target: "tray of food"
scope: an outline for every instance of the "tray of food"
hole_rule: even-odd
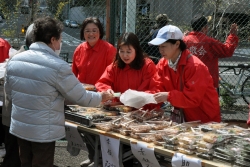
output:
[[[115,116],[119,115],[119,112],[115,111],[107,111],[101,108],[87,107],[83,107],[76,105],[68,105],[66,110],[65,111],[65,119],[71,121],[78,123],[85,126],[90,127],[94,125],[94,123],[97,123],[104,122],[112,120],[113,119],[109,116]]]

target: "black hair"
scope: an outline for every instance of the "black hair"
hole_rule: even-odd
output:
[[[62,31],[63,31],[63,26],[61,22],[53,18],[49,17],[44,17],[46,18],[38,18],[38,19],[34,21],[34,26],[33,35],[34,33],[33,39],[34,41],[32,42],[43,42],[47,44],[50,44],[51,42],[51,38],[54,37],[58,40],[59,39],[60,39]]]
[[[142,68],[145,62],[145,56],[141,47],[140,44],[138,37],[133,33],[131,32],[126,32],[119,38],[117,46],[117,53],[114,62],[118,67],[119,68],[123,69],[126,65],[122,60],[120,57],[119,53],[120,47],[125,45],[133,47],[135,50],[135,59],[129,64],[131,68],[138,70]]]
[[[195,31],[201,31],[203,27],[207,25],[208,22],[206,18],[201,14],[196,14],[198,15],[195,15],[193,19],[191,21],[191,26],[194,32]]]
[[[84,35],[84,30],[87,25],[87,24],[92,23],[96,25],[98,27],[100,35],[100,39],[102,39],[104,35],[104,30],[102,25],[100,21],[97,17],[89,17],[87,18],[83,21],[81,30],[80,31],[80,38],[81,40],[85,40]]]
[[[170,39],[165,42],[168,42],[172,44],[174,44],[178,41],[180,41],[180,43],[179,47],[181,51],[184,51],[187,47],[183,40],[180,40]]]

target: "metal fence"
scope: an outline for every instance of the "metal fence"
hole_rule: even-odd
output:
[[[212,16],[210,18],[208,35],[224,43],[229,33],[231,23],[238,23],[238,36],[240,41],[232,57],[228,58],[220,59],[218,63],[220,68],[222,82],[225,82],[224,87],[220,83],[220,100],[225,119],[246,119],[246,114],[248,110],[248,104],[244,101],[248,101],[250,86],[250,81],[246,80],[249,75],[248,67],[245,67],[244,75],[235,75],[242,71],[237,64],[248,64],[250,53],[250,1],[248,0],[21,0],[0,0],[0,16],[4,19],[0,23],[0,37],[7,39],[13,46],[17,48],[24,44],[24,40],[25,28],[37,18],[46,16],[48,15],[60,19],[64,25],[62,55],[64,60],[72,61],[72,56],[75,49],[82,41],[80,39],[80,30],[81,24],[86,17],[93,16],[98,17],[102,23],[106,33],[104,39],[115,45],[119,36],[124,32],[132,32],[136,33],[144,50],[156,63],[160,55],[157,47],[152,47],[147,44],[151,39],[153,30],[160,28],[156,18],[160,14],[166,14],[172,21],[168,23],[179,27],[183,32],[188,31],[192,31],[191,25],[191,21],[195,14],[201,13],[205,16]],[[77,26],[71,25],[72,20],[76,22]],[[68,55],[67,59],[64,55]],[[230,90],[232,95],[230,97]]]

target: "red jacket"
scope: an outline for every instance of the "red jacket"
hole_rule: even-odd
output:
[[[122,93],[129,89],[140,91],[146,91],[150,92],[155,86],[156,82],[155,81],[156,72],[156,68],[154,64],[150,59],[146,58],[144,66],[139,70],[132,69],[129,65],[126,65],[124,69],[119,69],[116,65],[112,64],[107,67],[105,71],[101,77],[95,85],[98,91],[104,91],[108,89],[112,89],[115,92],[120,92]]]
[[[0,38],[0,56],[1,54],[0,59],[0,63],[4,62],[5,60],[5,59],[9,58],[9,49],[11,48],[10,44],[6,41],[4,39]]]
[[[74,53],[72,66],[72,70],[75,75],[79,80],[82,83],[92,84],[94,85],[101,76],[108,65],[111,64],[116,54],[116,48],[112,45],[105,41],[101,40],[100,40],[94,45],[96,46],[92,47],[86,42],[84,42],[77,47]]]
[[[195,31],[191,32],[186,36],[183,39],[191,53],[201,59],[201,60],[208,68],[213,79],[215,88],[218,88],[218,81],[219,77],[218,72],[219,74],[218,65],[218,58],[222,58],[231,57],[233,54],[238,44],[238,38],[236,35],[230,34],[227,38],[226,42],[224,44],[208,36],[201,32],[193,32]]]
[[[219,102],[218,94],[213,86],[213,81],[208,69],[196,56],[192,56],[187,59],[187,56],[191,53],[187,50],[182,52],[181,56],[177,65],[177,72],[168,66],[168,60],[162,58],[157,65],[158,75],[158,85],[161,92],[169,92],[168,101],[175,107],[184,109],[184,112],[186,121],[191,121],[200,120],[203,122],[207,122],[211,121],[220,122],[221,120]],[[180,82],[181,72],[182,74],[183,91],[180,91]]]

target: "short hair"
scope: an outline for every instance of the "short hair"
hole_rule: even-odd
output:
[[[194,31],[201,31],[202,28],[207,25],[208,22],[206,18],[203,14],[196,14],[191,21],[191,26]]]
[[[58,40],[59,39],[60,39],[62,31],[63,31],[63,26],[61,22],[53,18],[49,17],[44,17],[46,18],[38,18],[38,19],[34,21],[33,39],[34,41],[32,42],[43,42],[47,44],[50,44],[51,42],[51,38],[54,37]]]
[[[187,47],[183,40],[180,40],[170,39],[165,42],[168,42],[172,44],[174,44],[178,41],[180,41],[180,43],[179,47],[181,51],[184,51]]]
[[[89,17],[87,18],[83,21],[82,26],[80,33],[80,38],[81,40],[85,40],[84,35],[84,30],[87,25],[87,24],[91,23],[95,24],[98,28],[100,33],[100,39],[102,39],[104,35],[104,31],[103,26],[100,21],[97,17]]]
[[[135,59],[131,62],[130,67],[134,69],[138,70],[142,68],[145,62],[145,56],[141,47],[140,44],[138,37],[133,33],[131,32],[126,32],[119,38],[117,46],[117,53],[114,62],[118,67],[119,68],[124,69],[126,65],[122,60],[120,57],[119,52],[121,46],[125,46],[124,45],[133,47],[135,50]]]
[[[25,38],[25,44],[28,48],[33,42],[33,38],[34,34],[33,32],[34,28],[34,24],[33,23],[27,28]]]

